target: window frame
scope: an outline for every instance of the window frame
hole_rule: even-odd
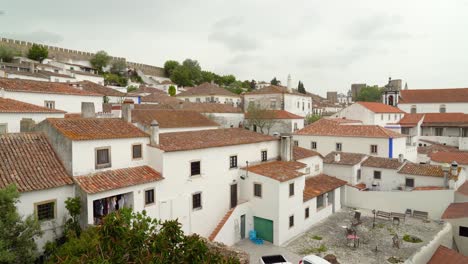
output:
[[[4,126],[5,128],[5,133],[3,134],[8,134],[8,123],[0,123],[0,127]],[[1,136],[3,133],[0,133]]]
[[[415,186],[415,178],[409,177],[405,177],[405,187],[412,188],[416,187]],[[412,186],[410,186],[406,183],[408,183],[408,180],[412,181]]]
[[[266,162],[268,159],[268,151],[266,150],[261,150],[261,160],[262,162]]]
[[[230,155],[229,158],[229,169],[234,169],[238,168],[238,156],[236,155]]]
[[[155,199],[155,188],[149,188],[144,190],[144,206],[149,206],[154,205],[156,200]],[[148,202],[147,197],[147,192],[149,192],[152,191],[152,201],[150,202]]]
[[[310,218],[310,207],[309,206],[305,208],[304,211],[304,219],[306,219]]]
[[[325,199],[324,194],[320,194],[322,195],[318,195],[316,198],[316,209],[319,210],[325,207]],[[321,205],[319,207],[319,201],[321,201]]]
[[[295,196],[295,184],[296,183],[293,182],[289,183],[288,188],[289,197],[291,197]]]
[[[132,152],[132,160],[139,160],[143,159],[143,144],[139,143],[134,143],[136,144],[132,144],[131,148]],[[134,156],[135,154],[134,147],[137,147],[135,146],[140,146],[140,157],[136,157]]]
[[[381,180],[382,178],[382,172],[377,170],[374,170],[373,173],[373,180]],[[375,177],[378,175],[378,178]]]
[[[289,229],[293,228],[295,224],[294,218],[294,214],[290,215],[289,215],[288,219],[288,223]]]
[[[468,227],[464,226],[459,225],[461,226],[459,226],[458,234],[459,236],[464,237],[468,237]]]
[[[341,142],[336,142],[335,145],[335,150],[338,152],[342,152],[343,147]]]
[[[44,107],[48,108],[49,109],[55,109],[55,101],[51,100],[44,100]],[[49,107],[48,104],[51,104],[52,107]]]
[[[189,172],[190,177],[194,177],[201,176],[201,160],[193,160],[191,161],[190,162],[190,167],[189,165],[190,172],[189,170],[190,174]],[[199,163],[198,170],[199,173],[197,174],[192,174],[193,169],[192,168],[192,163],[197,163],[197,162]]]
[[[50,199],[52,200],[47,200],[39,202],[34,203],[34,214],[36,218],[39,222],[51,221],[56,219],[57,217],[57,199]],[[41,219],[39,219],[39,213],[38,206],[44,205],[47,204],[51,204],[49,203],[53,203],[53,218]]]
[[[95,148],[95,167],[96,171],[98,169],[110,168],[112,165],[111,148],[111,146],[107,146],[103,147],[99,147]],[[107,150],[108,152],[108,163],[98,164],[98,152],[101,150]]]
[[[444,128],[442,127],[436,127],[434,131],[435,136],[443,136]]]
[[[256,182],[254,182],[253,185],[253,196],[257,198],[262,198],[263,196],[263,188],[262,183]],[[256,187],[258,186],[259,188],[259,195],[257,195],[257,191]]]
[[[371,144],[370,147],[370,154],[378,154],[378,145],[374,144]],[[375,152],[374,150],[375,147]]]
[[[311,141],[311,148],[312,150],[316,150],[317,148],[317,142],[315,141]]]
[[[201,191],[199,192],[192,193],[192,211],[196,211],[204,209],[203,208],[203,200],[202,193]],[[195,202],[194,197],[197,195],[199,195],[200,199],[199,197],[200,202],[199,203],[199,207],[194,207],[194,200]]]
[[[299,144],[298,140],[293,140],[293,146],[298,147],[299,145]]]

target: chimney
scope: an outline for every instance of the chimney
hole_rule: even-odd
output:
[[[154,119],[151,123],[150,128],[150,145],[158,145],[159,143],[159,125],[157,121],[155,120]]]
[[[450,169],[450,173],[453,177],[454,176],[458,175],[458,163],[455,161],[454,160],[451,164]]]
[[[132,121],[131,112],[133,108],[133,104],[128,103],[124,103],[123,105],[122,103],[122,107],[121,111],[122,119],[127,122],[132,123]]]
[[[291,161],[293,157],[292,156],[293,151],[292,150],[292,137],[289,135],[281,135],[280,138],[281,138],[280,145],[280,157],[282,161]]]
[[[33,62],[30,62],[30,72],[33,73],[35,72],[35,66]]]
[[[32,132],[34,128],[35,124],[35,121],[33,119],[29,118],[22,118],[20,122],[20,132]]]
[[[340,153],[335,153],[334,160],[336,162],[340,162],[341,158],[341,157]]]
[[[399,154],[398,159],[399,162],[402,163],[404,162],[404,155],[403,154]]]
[[[292,81],[291,76],[292,75],[288,74],[287,84],[287,88],[288,92],[292,92]]]
[[[81,117],[84,118],[94,118],[95,116],[95,108],[94,103],[90,102],[82,102],[81,105]]]

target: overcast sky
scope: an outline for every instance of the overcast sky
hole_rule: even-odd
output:
[[[181,61],[187,58],[198,59],[203,69],[222,74],[233,74],[240,79],[270,80],[275,76],[285,83],[289,72],[295,84],[302,79],[308,91],[323,95],[328,91],[346,92],[352,83],[385,84],[389,76],[408,82],[409,88],[433,88],[468,87],[468,1],[460,0],[441,1],[423,0],[384,1],[374,0],[332,1],[238,0],[224,1],[206,0],[200,1],[162,0],[83,0],[75,1],[53,0],[30,1],[22,0],[0,0],[0,36],[93,52],[103,49],[112,55],[125,57],[129,60],[160,66],[167,60],[173,59]]]

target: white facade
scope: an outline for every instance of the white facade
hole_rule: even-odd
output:
[[[85,73],[81,74],[78,72],[73,72],[72,75],[74,77],[74,81],[88,81],[102,85],[104,85],[104,79],[102,76],[96,75],[90,75]]]
[[[7,132],[10,133],[16,133],[20,132],[20,123],[23,118],[29,118],[33,120],[36,124],[42,121],[47,118],[62,118],[64,117],[64,113],[1,113],[0,111],[0,125],[7,125]]]
[[[238,127],[244,123],[244,113],[201,113],[204,115],[215,122],[219,124],[221,128],[228,128],[232,127],[234,128]]]
[[[244,95],[244,111],[247,111],[248,105],[253,104],[259,106],[264,107],[269,110],[283,110],[300,116],[305,117],[313,113],[312,106],[312,98],[309,96],[305,96],[287,93],[265,94],[250,94],[248,93]]]
[[[407,113],[414,113],[414,110],[411,109],[415,109],[415,114],[416,113],[439,113],[441,108],[441,107],[445,106],[446,112],[449,113],[467,113],[468,115],[468,103],[464,102],[460,102],[462,103],[400,103],[396,106]]]
[[[183,96],[179,96],[178,94],[177,98],[181,100],[183,100],[187,102],[202,103],[216,103],[227,104],[231,104],[235,106],[240,106],[241,102],[240,96],[236,96],[214,95],[199,95]]]
[[[55,109],[61,110],[72,113],[81,113],[81,102],[90,102],[94,103],[96,113],[97,112],[102,112],[103,96],[96,95],[96,96],[75,95],[61,94],[44,93],[32,92],[27,92],[5,91],[5,97],[40,106],[45,107],[45,101],[53,101],[55,104]]]
[[[21,79],[25,80],[42,81],[49,81],[49,79],[44,77],[44,78],[36,76],[28,75],[23,75],[21,71],[16,72],[18,73],[6,72],[1,69],[0,70],[0,77],[12,79]]]
[[[358,103],[354,103],[338,112],[333,116],[336,118],[344,118],[354,120],[360,120],[365,125],[378,125],[383,127],[389,123],[398,123],[403,117],[404,113],[376,113],[370,110],[362,105]]]
[[[346,165],[340,164],[324,163],[323,166],[323,172],[329,176],[333,176],[337,178],[347,182],[352,185],[356,185],[362,181],[362,171],[361,174],[361,178],[358,178],[359,170],[361,170],[361,166],[360,163],[359,163],[355,165]]]
[[[304,96],[292,94],[284,94],[284,110],[300,116],[305,117],[311,114],[312,112],[312,98],[308,96]]]

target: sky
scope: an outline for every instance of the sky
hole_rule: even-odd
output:
[[[347,92],[352,83],[361,83],[385,85],[389,77],[407,82],[410,89],[433,88],[468,87],[468,0],[384,1],[378,0],[328,1],[240,0],[233,1],[209,0],[198,1],[186,0],[86,0],[74,1],[52,0],[31,1],[27,0],[0,0],[0,36],[92,52],[103,50],[114,56],[123,57],[130,61],[162,66],[166,60],[182,61],[187,58],[198,59],[203,69],[220,74],[234,74],[238,79],[245,80],[269,81],[276,76],[286,85],[287,74],[291,74],[294,84],[301,80],[307,91],[322,95],[329,91]]]

